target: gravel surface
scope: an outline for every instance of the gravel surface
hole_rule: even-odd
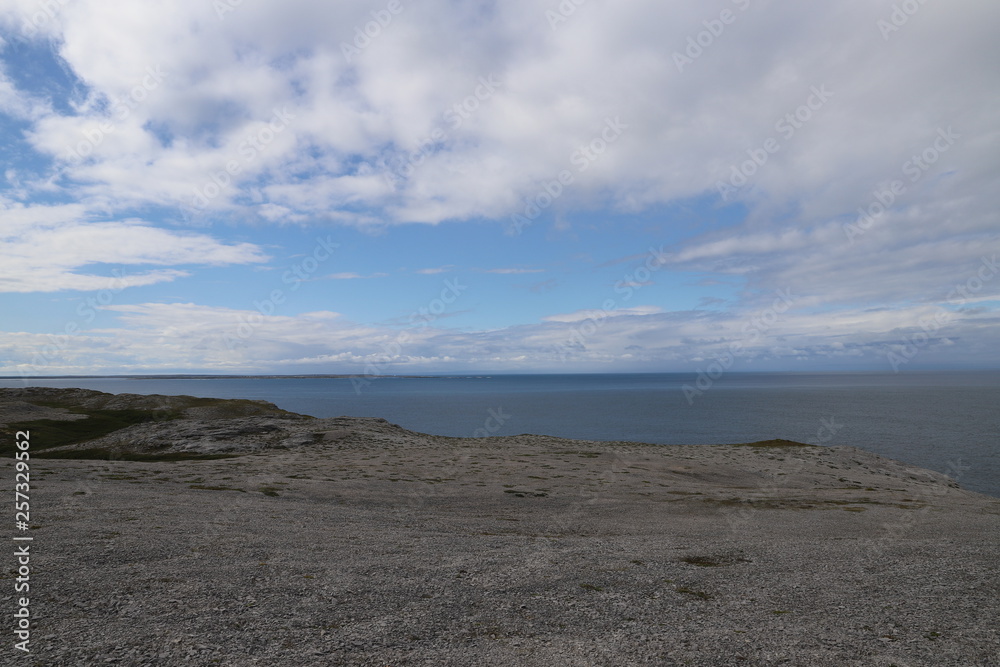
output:
[[[960,665],[1000,667],[1000,500],[961,490],[949,478],[847,447],[668,446],[574,441],[538,436],[460,439],[415,434],[378,419],[268,417],[275,428],[256,440],[244,431],[265,417],[252,416],[212,422],[204,416],[173,421],[156,447],[182,447],[200,423],[219,435],[205,442],[206,451],[229,450],[243,438],[254,443],[239,458],[168,462],[32,459],[31,656],[5,647],[0,664],[23,665],[796,665]],[[40,418],[35,410],[13,405],[23,394],[0,406],[0,422]],[[4,608],[14,609],[15,558],[2,562]],[[4,459],[4,492],[13,497],[13,461]],[[152,443],[154,432],[132,434]],[[113,433],[104,442],[128,443]]]

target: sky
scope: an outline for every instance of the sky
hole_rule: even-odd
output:
[[[988,0],[834,0],[823,4],[783,0],[504,0],[394,0],[342,3],[242,0],[107,3],[95,0],[1,0],[0,10],[0,376],[157,373],[380,374],[491,372],[599,372],[876,371],[1000,368],[1000,127],[999,4]]]

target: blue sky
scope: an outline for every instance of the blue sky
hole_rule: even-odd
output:
[[[131,3],[125,8],[89,0],[18,0],[0,7],[0,374],[201,373],[386,373],[773,370],[892,370],[1000,367],[1000,225],[997,43],[992,32],[1000,12],[993,3],[839,2],[807,7],[785,0],[694,2],[370,2],[341,7],[298,1]]]

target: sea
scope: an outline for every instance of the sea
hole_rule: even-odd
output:
[[[780,438],[827,446],[848,445],[949,475],[967,489],[1000,497],[1000,371],[887,373],[728,373],[716,378],[685,373],[607,374],[519,374],[447,375],[423,377],[156,377],[102,377],[43,379],[0,379],[0,387],[39,386],[88,388],[112,393],[183,394],[203,397],[264,399],[286,410],[319,417],[349,416],[381,417],[410,430],[447,436],[470,437],[531,433],[590,440],[633,441],[660,444],[729,444]]]

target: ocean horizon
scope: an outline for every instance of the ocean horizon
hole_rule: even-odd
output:
[[[529,433],[577,439],[645,442],[657,444],[729,444],[780,438],[827,446],[849,445],[953,476],[963,488],[1000,497],[1000,371],[929,371],[896,374],[871,372],[797,373],[729,373],[707,384],[692,373],[605,374],[487,374],[416,376],[125,376],[0,379],[0,387],[38,386],[87,388],[112,393],[158,394],[267,400],[288,411],[320,417],[381,417],[410,430],[453,437],[478,437]]]

